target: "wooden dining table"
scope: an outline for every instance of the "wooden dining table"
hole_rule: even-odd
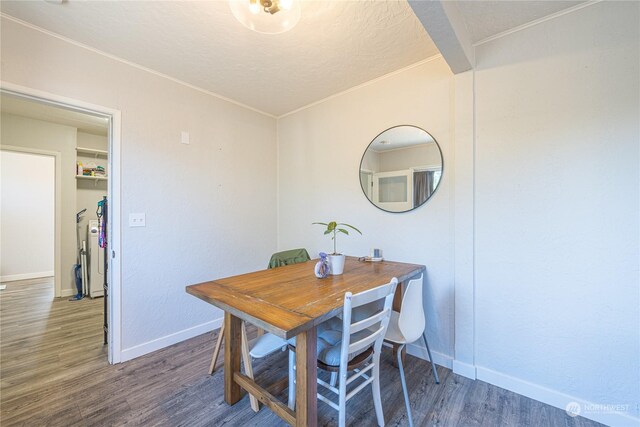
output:
[[[341,313],[346,291],[355,294],[389,282],[395,276],[400,284],[420,275],[426,266],[389,261],[373,262],[360,261],[353,257],[347,257],[343,275],[315,278],[314,271],[316,260],[219,279],[186,287],[187,292],[223,310],[225,330],[224,341],[224,400],[231,406],[241,399],[245,391],[250,393],[289,424],[297,426],[317,426],[317,368],[316,327],[321,323]],[[296,337],[296,411],[292,410],[252,379],[241,372],[241,324],[242,320],[284,339]],[[399,310],[402,297],[402,286],[398,286],[394,300],[394,309]]]

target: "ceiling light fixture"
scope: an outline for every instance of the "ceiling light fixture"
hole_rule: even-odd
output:
[[[285,32],[293,28],[298,22],[300,18],[301,12],[299,1],[291,0],[230,0],[230,7],[233,14],[244,26],[256,32],[268,34],[276,34]]]

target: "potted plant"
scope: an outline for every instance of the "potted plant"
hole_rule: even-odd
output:
[[[338,232],[349,235],[349,231],[346,229],[347,227],[357,232],[362,235],[361,231],[351,225],[344,223],[338,223],[335,221],[328,222],[330,223],[316,222],[312,223],[315,224],[326,226],[324,233],[326,235],[331,234],[331,239],[333,240],[334,248],[333,253],[328,255],[328,259],[330,268],[330,275],[339,275],[343,273],[345,260],[345,255],[337,252],[337,245],[336,240]]]

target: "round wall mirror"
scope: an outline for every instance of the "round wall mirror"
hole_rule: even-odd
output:
[[[426,131],[418,127],[410,125],[401,125],[387,129],[374,138],[365,151],[361,160],[359,173],[362,190],[369,201],[377,207],[388,212],[405,212],[410,211],[426,203],[435,192],[441,180],[443,167],[443,159],[441,149],[433,137]]]

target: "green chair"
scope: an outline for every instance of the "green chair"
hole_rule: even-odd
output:
[[[310,256],[304,247],[299,249],[296,249],[284,251],[273,254],[269,262],[268,267],[269,269],[294,264],[305,262],[310,260]]]
[[[265,333],[258,327],[258,336],[249,351],[249,343],[247,337],[245,322],[242,322],[242,335],[241,350],[246,375],[253,379],[253,372],[251,360],[265,357],[281,349],[286,349],[287,341],[270,333]],[[272,255],[268,265],[268,269],[309,261],[310,259],[308,252],[304,248],[296,249],[279,252]],[[217,338],[209,371],[210,375],[214,373],[224,334],[224,322]],[[259,404],[256,398],[250,395],[251,407],[255,412],[259,412]]]

